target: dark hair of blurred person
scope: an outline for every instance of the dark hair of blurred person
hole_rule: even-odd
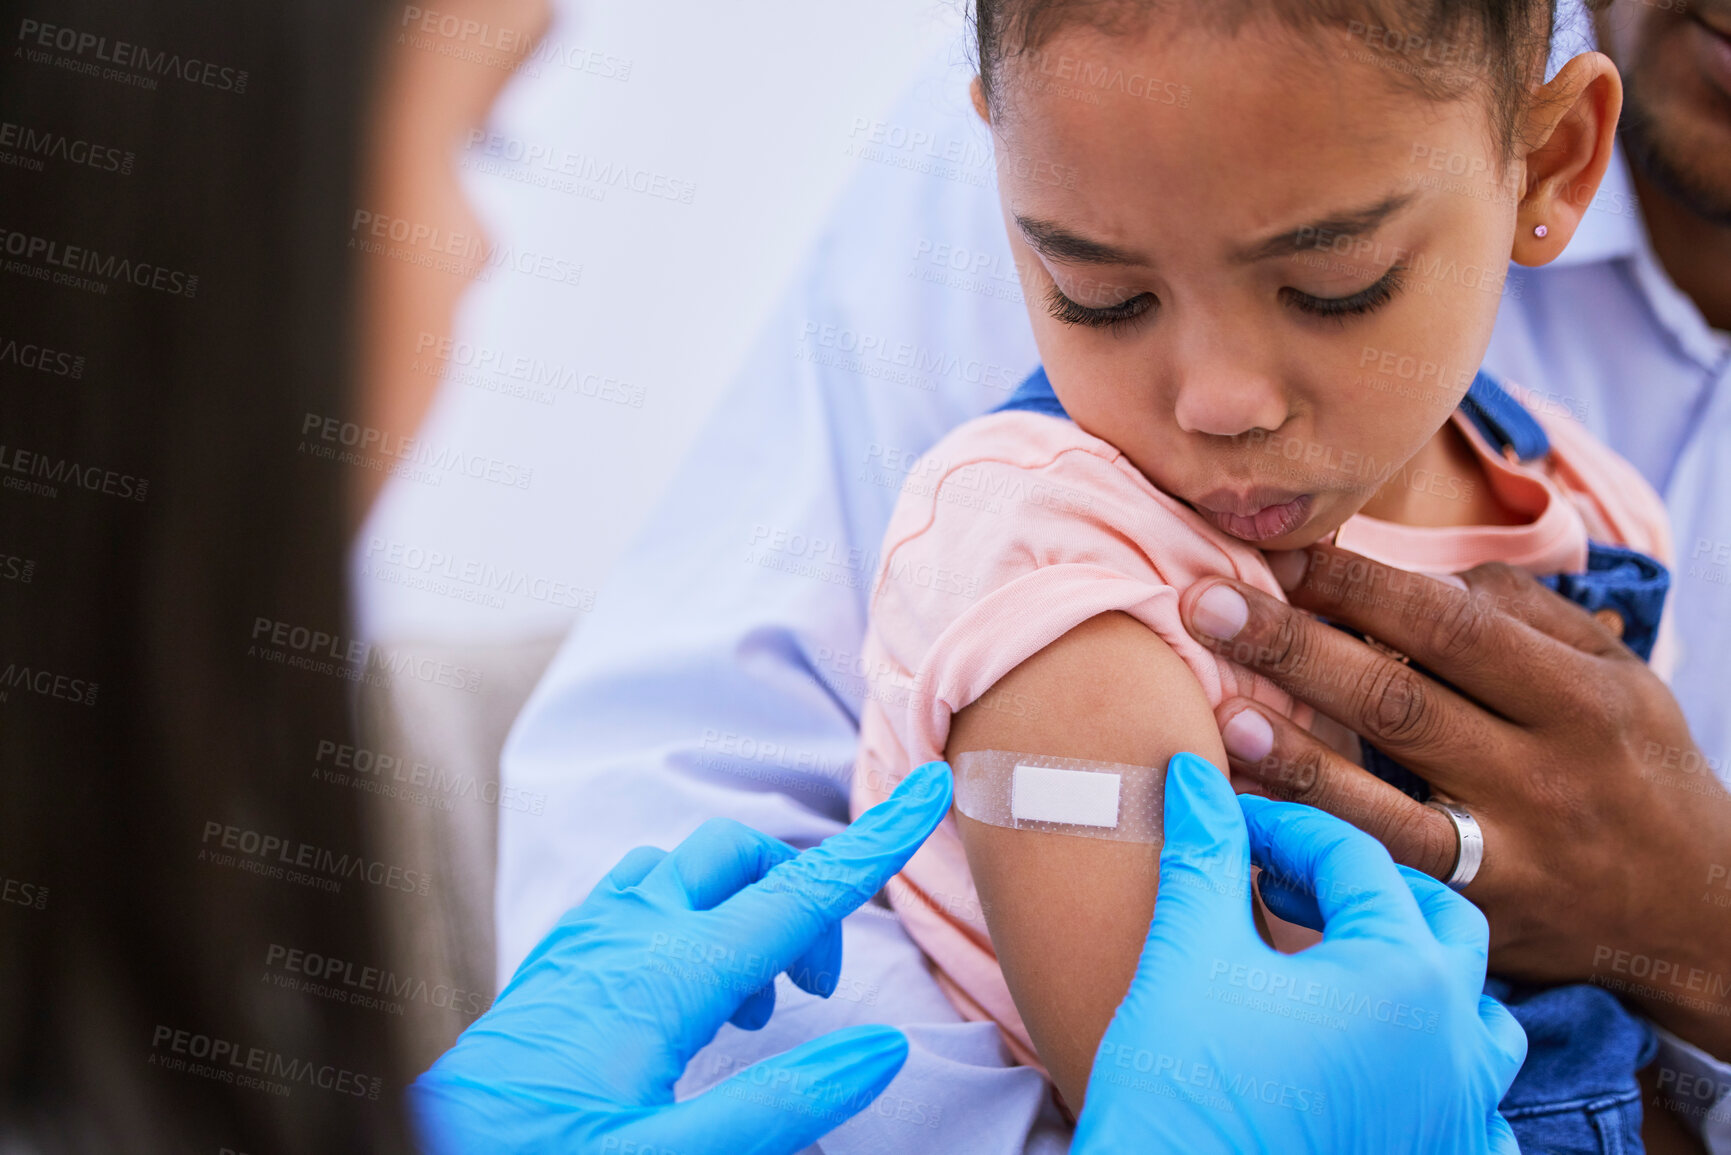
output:
[[[311,780],[313,745],[348,734],[352,686],[346,677],[287,667],[249,653],[260,619],[349,638],[343,580],[354,471],[296,450],[306,414],[346,419],[357,407],[351,394],[355,271],[346,248],[385,9],[359,0],[0,1],[0,389],[0,993],[1,1149],[52,1151],[390,1151],[407,1146],[399,1099],[408,1072],[392,1070],[391,1016],[266,982],[273,944],[367,966],[382,956],[369,904],[393,897],[353,876],[336,893],[258,872],[272,857],[235,852],[235,866],[200,860],[224,849],[211,824],[366,858],[358,793]]]

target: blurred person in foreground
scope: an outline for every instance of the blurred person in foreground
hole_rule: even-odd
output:
[[[352,227],[358,205],[461,230],[469,225],[445,146],[487,109],[511,68],[464,68],[443,54],[390,46],[409,9],[341,0],[289,5],[156,0],[119,7],[80,0],[5,1],[0,15],[10,47],[0,79],[0,480],[0,955],[0,1148],[25,1151],[388,1151],[409,1149],[391,1014],[302,990],[278,962],[292,950],[361,967],[387,967],[377,910],[439,880],[371,854],[362,794],[309,778],[307,761],[317,741],[348,742],[356,680],[378,676],[351,640],[343,581],[349,536],[390,461],[379,456],[338,463],[308,450],[308,422],[364,425],[386,438],[412,434],[432,389],[376,374],[373,353],[404,325],[438,332],[467,279],[355,258]],[[445,8],[511,25],[520,53],[546,20],[541,3]],[[303,661],[311,637],[328,653]]]

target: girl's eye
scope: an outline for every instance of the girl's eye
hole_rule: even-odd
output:
[[[1320,298],[1289,288],[1284,288],[1280,291],[1283,298],[1300,311],[1315,316],[1337,318],[1368,314],[1386,305],[1404,286],[1405,265],[1394,265],[1375,283],[1352,295],[1340,298]]]
[[[1096,328],[1115,329],[1129,325],[1148,314],[1159,302],[1152,293],[1142,293],[1121,302],[1101,308],[1093,308],[1081,305],[1063,294],[1054,283],[1047,293],[1048,314],[1062,323]]]

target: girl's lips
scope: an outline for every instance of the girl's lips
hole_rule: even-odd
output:
[[[1307,520],[1311,512],[1312,498],[1306,493],[1290,501],[1265,507],[1249,515],[1241,515],[1198,507],[1198,512],[1225,533],[1249,542],[1259,542],[1278,538],[1296,529]]]

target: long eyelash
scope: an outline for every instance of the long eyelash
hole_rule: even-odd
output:
[[[1055,319],[1065,324],[1114,330],[1131,325],[1151,313],[1158,301],[1151,293],[1143,293],[1122,302],[1102,308],[1091,308],[1081,305],[1067,297],[1053,284],[1046,293],[1046,303],[1049,314]]]
[[[1404,286],[1404,276],[1408,267],[1396,264],[1377,282],[1353,295],[1342,298],[1320,298],[1288,288],[1281,292],[1293,306],[1301,311],[1314,316],[1343,319],[1347,317],[1370,313],[1386,305]]]

